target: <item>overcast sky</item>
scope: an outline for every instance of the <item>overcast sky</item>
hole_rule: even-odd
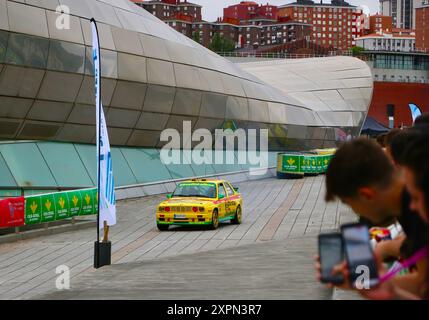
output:
[[[240,2],[240,0],[187,0],[190,2],[202,5],[203,7],[203,19],[209,21],[215,21],[219,17],[223,16],[223,8]],[[379,9],[379,0],[349,0],[348,3],[355,5],[365,5],[369,7],[371,13],[376,13]],[[252,0],[261,4],[266,4],[267,2],[274,5],[283,5],[289,3],[295,2],[295,0]],[[330,0],[324,0],[324,3],[330,3]]]

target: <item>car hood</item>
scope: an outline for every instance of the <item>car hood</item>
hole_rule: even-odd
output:
[[[203,205],[207,204],[212,203],[217,200],[215,199],[202,198],[194,197],[186,197],[182,198],[174,198],[163,201],[160,205]]]

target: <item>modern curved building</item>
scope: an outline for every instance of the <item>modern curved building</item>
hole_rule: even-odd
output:
[[[69,182],[60,183],[51,167],[60,160],[49,162],[40,146],[48,143],[32,142],[48,168],[45,174],[53,176],[52,181],[27,181],[24,173],[19,180],[14,172],[23,169],[10,163],[21,157],[13,153],[11,140],[46,140],[51,142],[68,142],[86,169],[87,185],[93,182],[93,170],[84,165],[90,155],[82,156],[79,150],[95,142],[95,112],[90,20],[96,18],[100,35],[102,70],[102,97],[105,108],[111,144],[127,151],[116,157],[117,168],[127,165],[133,177],[121,184],[128,185],[146,182],[145,175],[137,174],[132,167],[131,149],[154,153],[147,158],[152,161],[161,145],[160,134],[166,127],[181,130],[183,120],[191,121],[193,129],[206,128],[212,131],[232,124],[240,129],[265,128],[269,130],[269,146],[271,151],[291,149],[298,150],[334,146],[348,135],[358,135],[366,115],[372,94],[373,84],[370,70],[364,62],[350,57],[337,57],[291,60],[277,60],[235,64],[219,56],[174,30],[141,8],[126,0],[0,0],[0,139],[7,141],[0,146],[0,172],[4,166],[10,173],[17,186],[79,186]],[[63,16],[55,11],[60,4],[70,11],[70,29],[61,29]],[[205,173],[192,169],[186,176],[196,176]],[[177,178],[171,172],[157,180]]]

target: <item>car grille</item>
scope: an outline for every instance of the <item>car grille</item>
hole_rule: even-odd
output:
[[[192,212],[192,207],[188,206],[172,206],[171,208],[171,212]]]

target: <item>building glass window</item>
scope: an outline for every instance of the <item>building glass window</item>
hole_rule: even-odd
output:
[[[48,187],[56,187],[57,184],[48,167],[38,147],[34,144],[24,143],[18,144],[7,144],[0,147],[0,152],[11,171],[14,173],[14,177],[18,185],[23,186],[30,186],[32,185]]]
[[[0,31],[0,63],[3,63],[6,55],[6,51],[8,38],[8,33],[4,32],[5,31]]]
[[[21,34],[17,34],[11,33],[9,37],[8,46],[5,60],[7,63],[26,66],[40,68],[45,69],[47,65],[47,61],[49,46],[49,40],[44,38],[35,37]]]
[[[48,61],[48,69],[52,70],[56,70],[69,72],[80,73],[84,73],[85,52],[85,48],[83,45],[79,45],[67,42],[51,40]]]

